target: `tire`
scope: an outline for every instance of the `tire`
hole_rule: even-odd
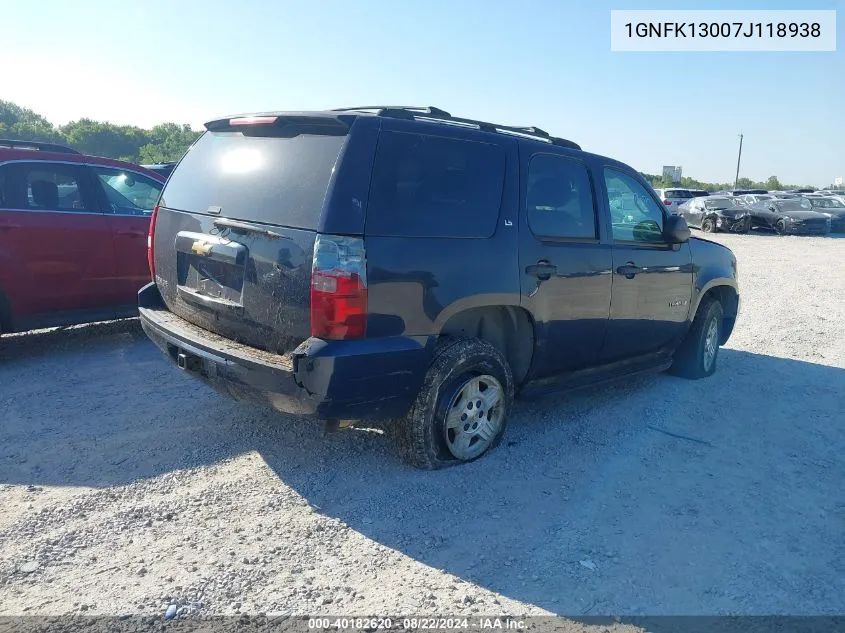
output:
[[[702,222],[701,230],[706,233],[713,233],[717,232],[716,222],[711,218],[705,218]]]
[[[775,227],[775,231],[780,235],[785,235],[786,233],[786,226],[784,220],[781,219],[776,222]]]
[[[391,427],[398,452],[407,463],[421,469],[432,470],[472,461],[481,457],[497,446],[503,437],[514,395],[514,382],[509,364],[500,351],[488,342],[477,339],[447,338],[439,342],[419,393],[414,404],[404,418],[396,421]],[[498,390],[500,396],[492,406],[488,409],[482,395],[491,389]],[[481,437],[482,432],[488,433],[489,437]],[[473,432],[468,444],[464,444]],[[482,401],[481,409],[476,405]]]
[[[722,331],[723,309],[719,301],[712,298],[707,297],[702,300],[692,324],[687,334],[675,353],[673,364],[668,372],[687,379],[698,379],[710,376],[715,372]],[[715,336],[715,347],[712,347],[712,336]]]

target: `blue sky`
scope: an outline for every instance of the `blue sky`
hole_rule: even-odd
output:
[[[0,97],[38,111],[57,124],[82,117],[148,126],[166,120],[196,125],[223,114],[276,109],[311,109],[380,103],[435,105],[458,115],[517,125],[535,125],[654,174],[665,164],[682,164],[685,175],[712,181],[733,180],[739,131],[745,134],[742,175],[761,180],[775,174],[785,182],[824,185],[845,174],[845,54],[842,35],[837,36],[837,53],[611,53],[609,33],[610,9],[844,9],[845,1],[693,2],[626,2],[542,0],[428,0],[424,3],[380,0],[306,2],[279,0],[145,0],[117,3],[88,0],[0,0],[4,25],[0,48]]]

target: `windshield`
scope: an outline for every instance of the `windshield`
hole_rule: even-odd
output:
[[[776,208],[780,211],[796,211],[809,210],[813,207],[808,200],[804,199],[800,200],[788,200],[780,201],[776,204]]]
[[[818,198],[816,199],[811,199],[811,204],[813,207],[826,208],[845,208],[845,204],[837,199],[829,198]]]

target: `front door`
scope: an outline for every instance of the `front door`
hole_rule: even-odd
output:
[[[689,243],[668,245],[663,238],[664,209],[638,177],[621,169],[605,167],[603,182],[611,218],[612,256],[612,299],[610,321],[601,359],[608,362],[648,353],[675,346],[685,331],[693,284],[693,267]]]
[[[134,306],[137,302],[137,294],[141,287],[150,282],[150,274],[147,257],[147,239],[152,211],[158,200],[163,183],[135,172],[111,167],[92,166],[102,190],[103,197],[101,204],[111,231],[115,251],[114,302],[116,306]]]
[[[704,211],[704,202],[699,197],[689,202],[685,211],[681,211],[680,214],[690,226],[701,228]]]
[[[552,153],[538,153],[523,161],[521,180],[525,185],[519,232],[522,303],[535,319],[537,342],[531,377],[538,378],[590,366],[596,363],[606,332],[610,310],[612,258],[610,244],[599,239],[600,227],[597,218],[593,183],[585,164],[580,160]]]

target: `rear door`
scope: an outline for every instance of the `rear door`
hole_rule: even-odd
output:
[[[347,116],[292,115],[223,120],[207,124],[208,131],[194,144],[171,175],[162,194],[153,237],[155,280],[169,309],[185,319],[208,330],[249,345],[279,353],[288,351],[310,336],[310,296],[311,270],[316,233],[333,228],[346,235],[363,233],[363,213],[377,131],[373,129],[369,157],[343,162],[343,169],[336,170],[342,152],[348,151],[349,127],[356,118]],[[325,225],[324,207],[332,189],[340,199],[335,210],[344,227]]]
[[[665,242],[662,232],[666,216],[663,208],[634,173],[622,167],[606,166],[603,170],[602,188],[607,201],[611,219],[610,236],[613,242],[612,304],[607,336],[602,355],[604,360],[610,362],[673,347],[684,332],[692,293],[693,269],[689,243],[670,245]]]
[[[89,168],[95,176],[100,195],[99,208],[103,213],[109,227],[115,251],[115,267],[113,277],[114,304],[118,306],[133,306],[137,304],[137,292],[151,280],[147,258],[147,238],[152,211],[159,198],[163,186],[162,182],[130,170],[93,165]]]
[[[4,268],[4,277],[14,279],[10,300],[17,317],[59,312],[101,309],[109,306],[109,293],[114,266],[114,256],[109,229],[97,205],[94,183],[83,165],[34,161],[11,163],[3,167],[6,184],[4,208],[2,212]]]
[[[606,334],[610,309],[612,256],[610,244],[601,242],[596,210],[594,187],[587,167],[582,160],[560,154],[539,152],[522,157],[523,209],[520,220],[520,261],[522,302],[533,316],[537,327],[538,345],[532,372],[536,378],[586,367],[596,363]]]

